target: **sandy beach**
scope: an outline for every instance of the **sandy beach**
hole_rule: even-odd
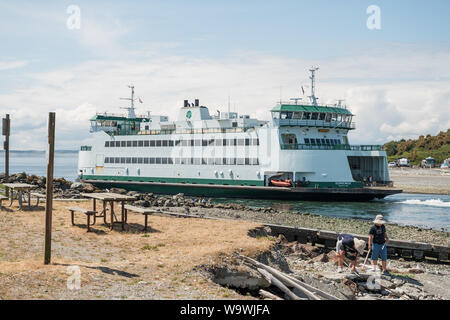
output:
[[[423,169],[401,168],[390,168],[390,176],[396,188],[401,188],[404,192],[411,193],[438,194],[450,194],[450,170],[436,169]]]

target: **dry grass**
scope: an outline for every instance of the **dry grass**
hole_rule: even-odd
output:
[[[33,298],[42,299],[78,299],[115,298],[119,299],[132,298],[174,299],[179,298],[197,299],[206,298],[241,298],[235,292],[221,287],[203,278],[193,270],[196,266],[216,263],[222,255],[228,256],[237,250],[251,256],[269,249],[272,243],[269,239],[257,239],[247,236],[248,230],[257,227],[258,223],[235,221],[221,221],[190,218],[188,219],[158,216],[149,216],[149,225],[151,229],[145,234],[142,230],[144,218],[141,214],[129,214],[127,230],[123,232],[118,224],[111,232],[102,219],[98,219],[92,233],[87,233],[84,214],[77,214],[75,222],[81,226],[71,226],[70,215],[66,208],[72,206],[89,208],[91,203],[54,202],[52,249],[52,264],[48,266],[43,265],[44,221],[45,214],[43,208],[38,211],[0,211],[0,297],[7,299]],[[82,286],[80,290],[71,291],[67,289],[67,266],[79,265],[82,275]]]

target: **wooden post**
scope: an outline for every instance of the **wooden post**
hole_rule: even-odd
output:
[[[5,182],[9,182],[9,146],[10,126],[10,115],[6,113],[6,118],[3,118],[2,127],[2,132],[5,137],[4,147],[5,153]],[[7,186],[5,189],[5,194],[8,198],[9,196],[9,189]]]
[[[48,265],[51,261],[51,237],[52,215],[53,182],[54,158],[55,130],[55,115],[54,111],[49,113],[48,130],[48,139],[47,162],[47,169],[46,192],[46,216],[45,223],[46,221],[45,230],[45,252],[44,263]]]

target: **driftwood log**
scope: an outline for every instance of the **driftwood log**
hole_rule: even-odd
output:
[[[284,300],[284,299],[265,290],[261,289],[260,288],[259,293],[262,297],[274,300]]]
[[[305,283],[296,278],[293,277],[289,275],[284,275],[287,277],[301,286],[302,286],[308,290],[309,290],[320,296],[325,299],[332,300],[342,300],[338,298],[323,291]]]
[[[307,284],[299,280],[273,268],[246,256],[238,255],[247,262],[261,269],[265,270],[271,274],[284,284],[295,288],[306,295],[309,299],[314,300],[321,300],[321,298],[331,300],[341,300],[321,290]]]
[[[269,273],[279,280],[280,282],[296,289],[303,293],[307,296],[309,300],[320,300],[320,298],[310,291],[302,287],[290,279],[286,277],[280,272],[279,271],[275,272],[273,270],[269,271],[265,268],[263,270]],[[258,272],[259,270],[261,268],[258,268]]]
[[[269,272],[261,268],[257,268],[257,270],[270,284],[274,285],[284,292],[290,299],[295,300],[306,300],[303,298],[301,298],[296,295],[284,285],[281,281],[276,278]]]

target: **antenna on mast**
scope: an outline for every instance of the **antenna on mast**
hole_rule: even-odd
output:
[[[131,101],[131,103],[130,107],[125,107],[121,109],[127,109],[128,111],[128,118],[129,118],[133,119],[137,117],[136,116],[134,110],[135,110],[134,105],[134,101],[136,100],[134,97],[134,85],[130,85],[128,86],[131,90],[131,98],[119,98],[122,100],[127,100]]]
[[[302,100],[302,98],[291,98],[289,99],[295,101],[296,106],[298,104],[298,100]]]
[[[309,96],[313,105],[317,105],[317,99],[315,95],[315,73],[318,69],[319,71],[319,67],[310,67],[312,68],[308,70],[311,72],[310,80],[311,78],[311,96]]]

